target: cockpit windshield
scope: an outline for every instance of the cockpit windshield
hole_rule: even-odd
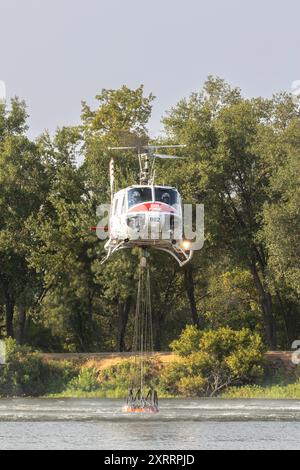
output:
[[[161,202],[167,204],[171,206],[175,206],[178,202],[178,194],[176,190],[167,188],[159,187],[155,187],[155,202]]]
[[[135,205],[147,202],[152,202],[152,189],[149,187],[141,187],[137,188],[133,188],[128,191],[128,206],[129,208]]]

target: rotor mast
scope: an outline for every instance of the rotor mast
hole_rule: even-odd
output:
[[[150,163],[148,153],[140,153],[139,151],[138,155],[140,167],[140,185],[150,185],[154,184],[154,159],[151,165]]]
[[[155,178],[155,162],[156,158],[163,159],[175,159],[182,158],[176,156],[168,155],[164,155],[156,153],[158,149],[169,148],[183,148],[187,145],[147,145],[145,146],[140,146],[118,147],[109,147],[108,150],[136,150],[138,155],[140,170],[140,185],[153,185]]]

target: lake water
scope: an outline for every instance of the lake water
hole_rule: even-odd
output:
[[[160,400],[160,413],[155,415],[125,414],[121,412],[123,401],[118,400],[96,399],[1,399],[0,404],[0,449],[102,449],[106,450],[123,449],[169,450],[176,449],[182,450],[201,449],[300,449],[300,400],[222,400],[218,399],[208,400]]]

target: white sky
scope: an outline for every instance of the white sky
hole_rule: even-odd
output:
[[[156,96],[150,128],[153,137],[159,133],[161,115],[181,98],[200,88],[208,75],[219,75],[233,85],[240,86],[246,96],[270,96],[274,92],[282,90],[291,91],[291,82],[300,79],[300,0],[21,0],[0,0],[0,80],[5,80],[8,97],[17,95],[27,100],[30,116],[30,136],[36,136],[46,128],[52,132],[58,126],[79,123],[81,99],[94,104],[93,97],[104,88],[117,88],[124,84],[134,88],[144,83],[146,92],[153,92]]]

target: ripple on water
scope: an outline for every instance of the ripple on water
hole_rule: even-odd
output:
[[[200,449],[300,449],[300,401],[248,400],[160,400],[160,413],[155,415],[129,415],[121,412],[123,400],[73,399],[11,399],[0,401],[0,449],[103,449],[107,450],[122,449],[164,449],[168,450],[177,449],[181,450]]]
[[[300,421],[300,401],[296,400],[230,400],[210,399],[196,400],[160,400],[160,414],[135,414],[129,415],[121,412],[123,400],[87,399],[6,399],[0,401],[0,421],[50,421],[92,421],[97,422],[101,421],[122,422],[166,422],[170,421],[181,422],[188,421],[192,422],[209,421]]]

